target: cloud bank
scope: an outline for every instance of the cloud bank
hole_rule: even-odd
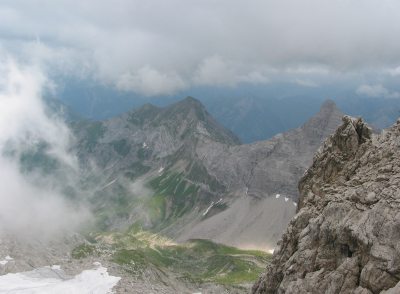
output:
[[[308,81],[309,86],[314,83],[310,78],[317,68],[327,73],[354,73],[366,71],[381,72],[396,72],[400,65],[400,16],[400,2],[396,0],[332,0],[283,0],[193,1],[173,0],[169,1],[151,0],[143,1],[135,0],[97,1],[5,0],[0,5],[0,39],[3,47],[19,54],[20,59],[33,59],[44,64],[49,71],[94,79],[124,91],[132,91],[149,96],[173,93],[196,85],[232,86],[242,83],[267,83],[275,76],[292,75],[290,80]]]
[[[65,230],[74,229],[87,219],[88,215],[86,210],[67,201],[64,196],[52,181],[56,180],[49,175],[26,173],[21,165],[21,156],[34,149],[43,141],[46,145],[46,156],[55,160],[68,170],[76,170],[76,159],[68,151],[70,144],[71,136],[67,127],[58,119],[47,114],[41,96],[48,82],[42,72],[35,67],[22,67],[10,58],[0,61],[0,198],[0,232],[14,233],[20,236],[28,236],[47,237]]]
[[[378,98],[400,98],[400,93],[395,91],[391,91],[386,88],[381,84],[372,84],[374,85],[362,84],[364,85],[360,85],[356,92],[358,95],[363,96]]]

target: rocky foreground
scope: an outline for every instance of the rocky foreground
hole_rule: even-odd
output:
[[[371,130],[362,120],[344,117],[343,123],[316,154],[312,165],[305,173],[299,184],[300,196],[298,213],[290,223],[275,252],[272,261],[254,286],[251,293],[354,293],[358,294],[385,293],[400,293],[400,120],[391,128],[376,136],[372,135]]]

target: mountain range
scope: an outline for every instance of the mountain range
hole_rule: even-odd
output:
[[[222,243],[247,248],[272,249],[289,221],[295,212],[298,195],[297,182],[310,163],[313,155],[323,141],[339,125],[342,114],[332,101],[327,101],[321,106],[321,110],[301,127],[276,136],[269,140],[243,145],[234,134],[217,123],[199,101],[189,96],[181,101],[163,108],[148,104],[120,116],[102,121],[80,121],[71,123],[77,139],[76,151],[85,174],[90,175],[92,185],[99,187],[91,200],[98,217],[98,226],[105,228],[121,228],[135,223],[146,229],[151,229],[179,241],[197,238],[209,239]],[[95,170],[99,176],[93,177]]]
[[[344,116],[332,100],[325,101],[317,112],[301,126],[263,141],[246,144],[214,119],[200,101],[189,97],[165,107],[147,104],[106,120],[85,120],[56,103],[51,105],[51,110],[65,115],[74,137],[70,152],[78,157],[79,169],[64,166],[52,158],[45,141],[21,153],[9,152],[7,156],[20,156],[19,165],[25,175],[36,175],[30,179],[39,185],[54,185],[73,203],[86,204],[94,218],[77,232],[67,232],[48,243],[35,236],[21,238],[6,232],[1,233],[4,240],[0,245],[0,273],[18,272],[28,277],[35,275],[73,280],[84,269],[93,269],[93,263],[104,265],[113,276],[121,278],[114,289],[118,293],[194,293],[199,291],[207,293],[246,293],[261,274],[253,289],[253,293],[323,293],[329,291],[370,294],[395,287],[397,282],[396,251],[396,207],[393,203],[397,190],[397,145],[398,125],[378,136],[361,120]],[[49,272],[49,264],[58,264]]]
[[[249,143],[269,139],[276,135],[298,127],[318,111],[320,105],[327,99],[332,99],[344,113],[356,117],[361,116],[372,126],[377,129],[382,129],[388,127],[395,122],[400,113],[399,98],[371,97],[364,95],[357,94],[352,86],[348,85],[337,88],[332,85],[314,88],[297,86],[290,83],[260,87],[243,85],[231,88],[198,88],[182,93],[170,96],[146,97],[133,93],[120,92],[114,89],[86,81],[72,82],[59,94],[62,101],[83,117],[101,120],[117,116],[132,108],[138,108],[147,102],[162,107],[168,106],[181,100],[186,95],[197,97],[215,119],[221,124],[232,131],[245,143]]]

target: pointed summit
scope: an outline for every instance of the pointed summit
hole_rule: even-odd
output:
[[[183,99],[179,102],[177,103],[184,104],[188,104],[204,107],[201,102],[197,99],[191,96],[187,96],[187,97]]]
[[[337,108],[336,104],[333,100],[329,99],[328,99],[326,100],[322,103],[320,110],[321,108],[321,110],[326,109],[332,109]]]
[[[305,123],[302,127],[303,130],[312,137],[318,140],[321,140],[327,137],[334,132],[339,125],[344,114],[338,109],[334,101],[330,100],[325,100],[321,106],[320,111]]]
[[[232,145],[240,144],[240,141],[232,132],[221,125],[210,115],[203,104],[198,100],[190,96],[189,96],[184,99],[173,104],[163,109],[157,119],[161,123],[167,124],[178,132],[182,132],[182,130],[186,129],[185,134],[195,133],[199,122],[204,127],[214,140]]]
[[[326,115],[339,114],[339,112],[342,117],[343,115],[343,114],[339,109],[334,101],[330,99],[326,99],[321,105],[320,110],[320,114],[322,115]]]
[[[186,113],[191,111],[202,112],[207,112],[203,104],[198,100],[190,96],[187,96],[187,97],[167,107],[166,110],[171,110]]]

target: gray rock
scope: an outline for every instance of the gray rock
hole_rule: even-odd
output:
[[[314,158],[313,163],[299,183],[300,196],[298,213],[290,223],[280,242],[271,262],[264,273],[253,287],[252,293],[399,293],[400,267],[400,200],[398,174],[400,163],[400,122],[378,136],[373,136],[368,126],[360,119],[345,117],[342,124],[317,153]]]

